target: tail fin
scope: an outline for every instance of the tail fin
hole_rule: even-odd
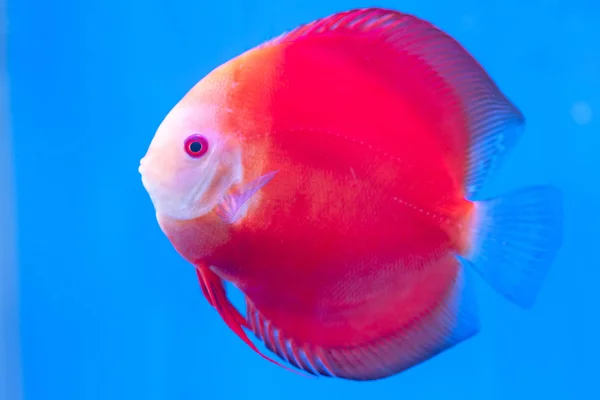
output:
[[[535,186],[515,191],[505,196],[476,202],[471,221],[468,250],[462,255],[495,290],[520,307],[529,308],[533,306],[549,269],[555,258],[562,243],[563,211],[562,193],[552,186]]]

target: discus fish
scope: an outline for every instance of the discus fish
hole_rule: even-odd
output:
[[[552,186],[533,186],[491,199],[482,195],[482,186],[523,133],[524,117],[476,61],[456,40],[423,19],[393,10],[370,8],[343,12],[306,24],[252,49],[223,64],[201,79],[164,118],[139,166],[142,181],[153,202],[160,227],[182,257],[195,266],[202,291],[227,325],[258,354],[282,366],[292,366],[314,375],[369,381],[395,375],[475,335],[479,329],[478,312],[469,273],[472,269],[505,298],[522,307],[531,307],[562,242],[562,194]],[[229,281],[245,294],[246,315],[231,305],[223,282]],[[250,331],[282,362],[278,362],[258,349],[246,332]]]

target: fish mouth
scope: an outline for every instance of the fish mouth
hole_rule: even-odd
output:
[[[140,175],[144,188],[148,191],[147,167],[148,163],[147,158],[143,157],[140,161],[138,168],[138,172]]]
[[[140,179],[141,177],[142,184],[147,193],[152,197],[149,188],[148,183],[145,172],[146,171],[144,158],[142,158],[138,167],[138,172],[140,175]]]

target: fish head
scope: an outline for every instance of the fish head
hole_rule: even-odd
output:
[[[242,171],[241,146],[234,136],[223,131],[219,122],[221,110],[217,105],[196,96],[191,92],[178,103],[167,115],[159,126],[139,167],[143,185],[148,193],[158,215],[176,220],[191,220],[205,215],[215,208],[227,191],[241,179]]]

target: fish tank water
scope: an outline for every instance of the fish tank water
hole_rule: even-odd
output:
[[[251,48],[299,25],[337,12],[375,4],[351,0],[310,1],[234,0],[219,2],[180,0],[82,1],[0,0],[0,400],[30,400],[339,399],[575,400],[600,398],[597,380],[600,353],[598,232],[600,204],[598,138],[600,115],[600,7],[591,0],[474,1],[414,0],[376,2],[377,6],[395,9],[427,19],[457,39],[482,65],[527,118],[526,132],[495,177],[486,183],[488,193],[503,193],[527,185],[552,184],[563,190],[565,202],[564,242],[535,306],[526,311],[512,305],[479,280],[475,281],[482,328],[480,334],[405,372],[383,380],[366,382],[300,377],[262,360],[230,331],[202,295],[193,268],[178,255],[157,225],[152,204],[142,185],[137,167],[163,117],[198,80],[217,66]]]

